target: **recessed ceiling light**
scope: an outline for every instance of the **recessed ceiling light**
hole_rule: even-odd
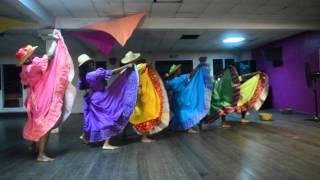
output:
[[[225,38],[223,41],[223,43],[238,43],[243,41],[246,39],[243,37],[228,37],[230,38]]]

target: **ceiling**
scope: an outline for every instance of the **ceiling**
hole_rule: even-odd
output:
[[[149,53],[156,52],[201,52],[224,51],[233,51],[246,50],[280,39],[290,36],[299,32],[300,31],[288,30],[211,30],[183,30],[179,29],[171,30],[145,30],[138,29],[134,33],[125,46],[124,48],[117,43],[112,51],[122,53],[131,50],[139,52],[145,52]],[[0,37],[0,54],[13,54],[18,48],[28,44],[35,44],[40,46],[42,51],[44,44],[35,31],[14,31],[5,33],[4,36]],[[65,40],[70,49],[71,48],[75,51],[87,48],[91,51],[96,51],[95,48],[83,42],[72,37],[65,36]],[[235,46],[227,46],[222,43],[222,38],[229,34],[240,34],[246,38],[246,41],[242,44]],[[200,34],[199,38],[194,40],[183,40],[179,38],[184,34]]]
[[[298,31],[278,30],[207,30],[193,30],[176,29],[172,30],[137,30],[132,37],[127,43],[124,50],[132,50],[142,52],[177,52],[182,51],[191,52],[195,51],[196,52],[225,51],[228,50],[244,50],[249,49],[265,44],[269,42],[287,37],[292,35],[298,33]],[[228,46],[222,43],[223,38],[230,35],[230,34],[234,34],[243,36],[247,39],[244,43],[238,45]],[[179,38],[184,34],[200,34],[199,38],[194,40],[185,40]],[[114,49],[119,50],[122,48],[118,46]]]
[[[76,4],[74,0],[36,0],[53,15],[59,17],[73,17],[77,18],[122,16],[142,11],[147,13],[149,17],[189,18],[224,18],[228,17],[232,18],[241,16],[243,18],[273,18],[296,19],[320,19],[320,0],[183,0],[182,3],[154,3],[153,0],[76,0]],[[164,0],[176,2],[176,0]]]
[[[60,18],[70,18],[74,21],[85,21],[89,18],[110,18],[119,17],[139,12],[146,12],[147,16],[148,22],[157,22],[158,24],[150,27],[137,29],[124,48],[117,44],[114,49],[114,52],[132,50],[142,52],[175,52],[179,51],[192,52],[204,52],[234,50],[246,50],[308,30],[315,30],[302,27],[299,28],[301,22],[320,22],[320,0],[183,0],[182,3],[154,3],[153,0],[19,0],[15,1],[7,0],[2,0],[0,8],[0,16],[12,17],[18,19],[35,21],[40,24],[45,20],[41,15],[41,13],[46,15],[56,20]],[[32,29],[34,30],[6,32],[4,36],[0,37],[0,53],[13,53],[19,47],[27,43],[44,44],[37,36],[36,29]],[[222,43],[222,39],[227,36],[232,34],[244,36],[246,40],[242,45],[229,47]],[[228,25],[229,29],[218,24],[214,27],[209,27],[205,24],[216,23],[212,19],[217,19],[221,22],[229,22],[231,25],[239,20],[240,24],[244,21],[255,20],[253,26],[247,27],[245,23],[241,28],[235,27]],[[76,39],[67,37],[66,40],[75,49],[84,47],[94,51],[94,48]],[[182,23],[182,26],[173,27],[175,19],[192,20],[197,20],[203,22],[197,24],[191,23]],[[182,34],[200,34],[199,38],[195,40],[179,40]],[[31,2],[33,8],[21,8],[20,1]],[[283,29],[278,27],[285,22],[291,23],[288,27]],[[268,28],[262,25],[275,23],[272,28]],[[165,28],[158,28],[159,23],[162,25],[166,25]],[[178,1],[176,0],[157,0],[160,1]],[[40,12],[42,12],[37,14],[33,7]],[[159,17],[162,21],[158,21]]]

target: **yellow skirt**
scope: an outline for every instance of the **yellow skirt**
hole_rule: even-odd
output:
[[[145,64],[139,64],[137,66],[139,74],[139,90],[137,103],[133,114],[130,121],[134,126],[138,133],[142,134],[147,133],[157,126],[161,123],[162,105],[162,101],[160,83],[156,83],[160,81],[159,77],[151,76],[149,71],[151,71],[149,66]]]

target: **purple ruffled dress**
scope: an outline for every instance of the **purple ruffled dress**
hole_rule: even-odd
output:
[[[99,68],[95,71],[87,73],[86,77],[90,90],[84,97],[84,127],[83,129],[86,137],[89,142],[96,142],[103,141],[122,132],[124,128],[127,124],[134,110],[137,98],[139,82],[138,81],[138,76],[136,68],[128,68],[124,73],[120,74],[114,82],[107,88],[105,88],[106,84],[106,80],[110,79],[112,75],[112,71]],[[82,82],[78,81],[78,88]]]

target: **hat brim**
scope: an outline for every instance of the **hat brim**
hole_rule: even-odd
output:
[[[38,47],[39,46],[33,46],[35,47],[31,47],[33,48],[29,51],[27,53],[22,59],[21,57],[21,61],[16,65],[21,66],[25,63],[25,62],[34,52]]]
[[[137,60],[138,60],[138,58],[142,55],[139,53],[134,53],[132,57],[128,58],[129,57],[124,57],[121,61],[122,64],[126,64],[131,63]]]
[[[79,67],[86,63],[86,62],[94,60],[93,58],[88,58],[90,59],[87,59],[81,63],[78,64]]]
[[[169,72],[168,75],[170,76],[175,73],[178,69],[180,69],[182,65],[180,64],[179,64],[171,71],[173,72]]]

